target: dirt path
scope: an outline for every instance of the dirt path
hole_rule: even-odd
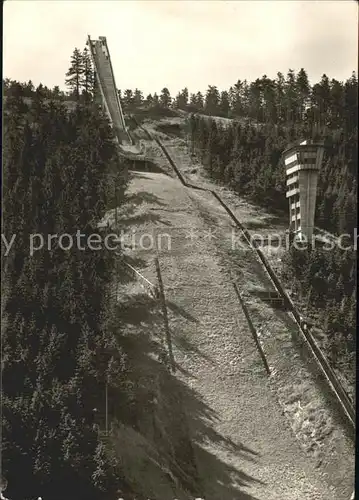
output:
[[[217,209],[217,214],[206,210],[208,200],[194,199],[192,192],[181,186],[179,182],[161,174],[134,174],[131,186],[132,193],[147,192],[149,201],[138,208],[136,229],[138,237],[146,233],[162,234],[159,256],[170,314],[170,326],[173,338],[175,358],[179,368],[177,374],[196,394],[198,398],[186,400],[186,411],[195,449],[203,498],[223,500],[299,500],[326,499],[347,500],[353,471],[348,470],[342,486],[330,486],[321,472],[299,446],[263,368],[245,318],[228,277],[226,266],[218,252],[218,246],[203,216],[212,217],[229,232],[232,226]],[[150,262],[154,255],[154,250],[143,250],[137,246],[133,254]],[[242,264],[244,270],[254,264],[244,253]],[[150,265],[144,272],[147,277],[154,280],[154,269]],[[202,408],[201,425],[192,416],[198,413],[198,405]],[[172,248],[166,247],[169,236]]]

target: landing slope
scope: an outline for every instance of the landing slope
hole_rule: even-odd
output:
[[[342,446],[338,453],[344,454],[344,462],[334,483],[327,480],[326,469],[315,468],[318,463],[301,448],[279,403],[277,394],[261,363],[244,315],[239,305],[229,277],[229,267],[233,265],[225,256],[231,259],[231,224],[221,208],[214,209],[211,200],[182,186],[178,181],[163,174],[134,173],[130,188],[132,193],[148,193],[148,202],[142,204],[132,216],[136,223],[135,240],[132,255],[146,261],[149,265],[142,269],[145,276],[155,283],[155,271],[152,261],[157,252],[151,246],[151,236],[156,240],[170,316],[170,326],[174,347],[174,355],[178,368],[176,375],[197,394],[197,399],[188,399],[186,407],[188,423],[195,449],[201,492],[204,499],[281,500],[345,500],[350,496],[353,479],[350,452],[344,436],[339,436]],[[241,249],[235,256],[246,283],[258,279],[266,286],[266,279],[246,249]],[[202,408],[201,426],[192,416],[198,413],[198,405]],[[221,228],[217,234],[212,230],[216,226]],[[339,464],[337,455],[332,466]],[[275,352],[281,347],[278,342]]]

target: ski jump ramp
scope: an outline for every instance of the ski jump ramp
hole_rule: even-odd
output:
[[[92,40],[88,34],[88,44],[95,71],[96,84],[96,88],[94,99],[101,104],[109,119],[119,143],[121,147],[124,151],[128,150],[129,153],[140,153],[134,145],[126,126],[122,109],[116,85],[108,47],[106,37],[100,36],[98,40]]]

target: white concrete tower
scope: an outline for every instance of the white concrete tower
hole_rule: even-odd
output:
[[[289,200],[290,230],[300,238],[311,242],[314,229],[314,222],[318,174],[322,162],[324,150],[324,143],[312,143],[308,141],[303,142],[286,150],[283,154],[286,171],[286,181],[287,191],[286,196]]]

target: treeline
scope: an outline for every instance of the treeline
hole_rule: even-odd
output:
[[[341,82],[324,74],[319,82],[310,85],[306,71],[302,68],[297,74],[289,68],[286,77],[279,71],[275,79],[270,79],[265,75],[251,83],[246,80],[239,80],[227,90],[220,91],[216,86],[210,85],[204,94],[200,92],[190,93],[187,86],[175,96],[171,96],[170,90],[166,86],[158,93],[149,94],[145,96],[139,88],[119,90],[119,95],[124,108],[130,111],[142,106],[165,110],[179,110],[229,118],[245,118],[256,123],[284,124],[285,126],[304,121],[333,129],[344,127],[347,131],[352,130],[352,124],[357,121],[357,77],[354,71],[346,82]],[[75,47],[72,55],[70,65],[65,82],[69,89],[67,93],[60,91],[58,85],[51,90],[40,84],[40,88],[48,98],[78,100],[82,98],[89,99],[93,93],[95,83],[93,65],[86,46],[82,51]],[[33,97],[35,90],[33,84],[29,82],[20,85],[26,97]],[[11,86],[20,83],[6,78],[3,82],[5,95]]]
[[[190,93],[186,87],[173,98],[166,86],[159,94],[155,93],[144,97],[143,93],[138,89],[133,90],[129,89],[120,92],[124,106],[159,105],[165,108],[173,108],[191,112],[195,112],[230,118],[241,117],[247,117],[258,123],[293,123],[303,120],[307,120],[322,125],[337,127],[343,125],[343,109],[345,109],[346,120],[349,125],[355,121],[357,109],[357,78],[355,73],[344,83],[334,79],[329,79],[325,73],[317,84],[310,85],[306,71],[302,69],[296,74],[291,68],[285,77],[278,71],[276,79],[270,79],[265,75],[252,82],[239,80],[227,90],[220,91],[216,86],[209,85],[205,94],[200,92]]]
[[[3,81],[3,92],[5,97],[12,95],[16,95],[27,98],[32,98],[36,96],[40,96],[46,99],[53,100],[62,101],[67,100],[71,100],[72,96],[65,92],[60,90],[59,86],[55,86],[51,89],[40,83],[36,88],[31,80],[27,82],[20,82],[13,80],[9,78],[5,78]]]
[[[169,90],[165,86],[160,93],[149,94],[145,98],[142,91],[137,88],[133,91],[129,88],[123,92],[120,89],[118,92],[122,107],[125,113],[130,114],[135,113],[138,119],[141,119],[141,116],[146,116],[150,118],[169,116],[177,116]]]

